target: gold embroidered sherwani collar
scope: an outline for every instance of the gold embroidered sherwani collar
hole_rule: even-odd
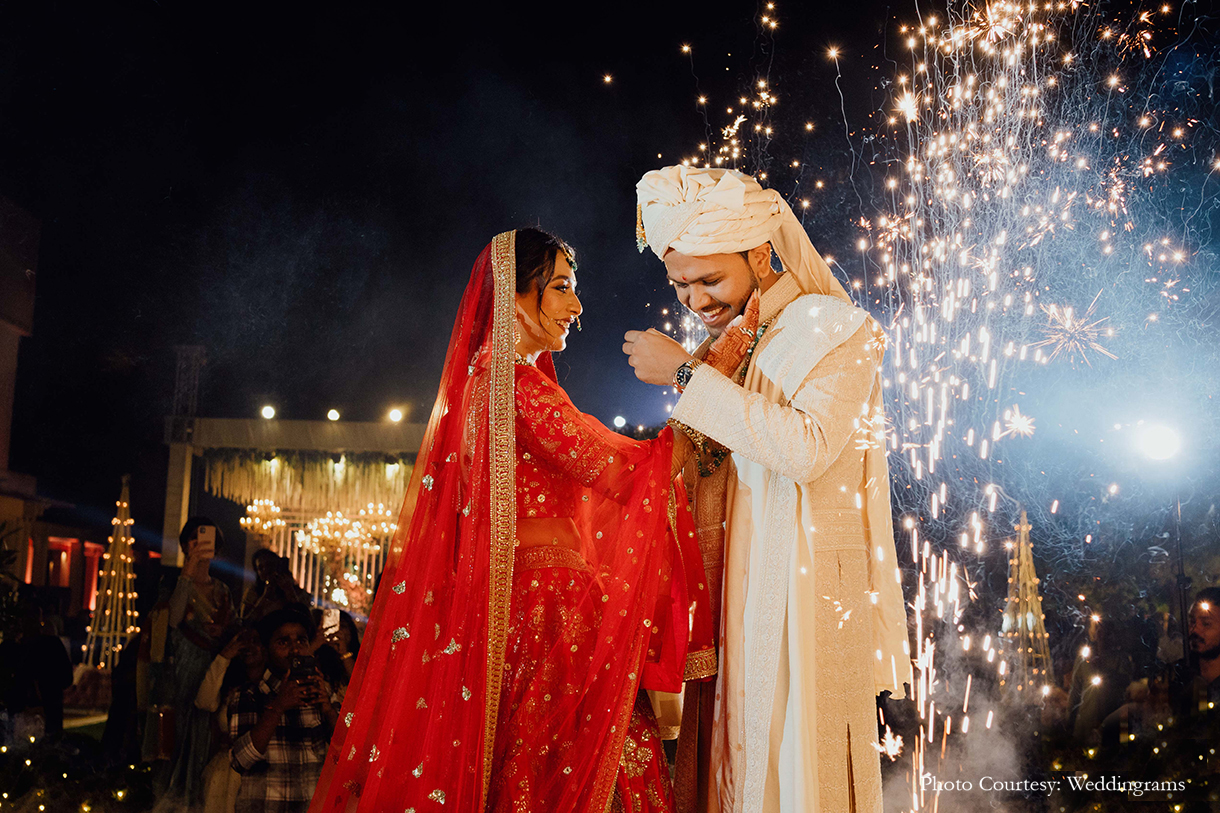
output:
[[[759,324],[767,324],[774,320],[787,305],[803,294],[795,274],[789,273],[783,273],[771,287],[761,294],[759,305]]]

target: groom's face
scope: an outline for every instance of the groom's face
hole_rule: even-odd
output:
[[[668,279],[675,289],[680,303],[700,317],[711,337],[719,337],[727,327],[745,308],[753,291],[759,287],[758,277],[749,259],[739,253],[692,256],[671,249],[664,258]],[[768,245],[765,252],[768,262],[770,250]],[[745,254],[752,256],[759,248]]]

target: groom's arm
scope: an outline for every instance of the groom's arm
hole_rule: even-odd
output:
[[[865,414],[875,379],[876,361],[867,346],[868,330],[860,329],[822,359],[802,382],[787,405],[774,404],[763,395],[746,390],[707,365],[698,367],[673,411],[673,418],[720,443],[733,452],[796,482],[806,483],[816,480],[829,468],[860,428],[860,418]]]

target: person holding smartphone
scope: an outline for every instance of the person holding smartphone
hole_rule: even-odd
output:
[[[312,619],[302,608],[290,607],[270,613],[259,622],[258,630],[267,650],[267,668],[261,680],[245,689],[232,707],[229,724],[232,737],[232,766],[242,777],[235,813],[295,813],[307,811],[338,715],[331,686],[324,680],[309,650],[314,631]]]
[[[170,600],[168,646],[172,656],[171,703],[175,714],[174,727],[175,741],[166,796],[171,799],[180,799],[188,805],[202,804],[204,791],[203,772],[210,755],[211,731],[208,713],[195,707],[194,699],[211,663],[221,649],[226,632],[235,621],[229,588],[218,579],[211,577],[209,570],[218,546],[223,544],[223,536],[214,522],[205,517],[195,517],[188,520],[180,535],[180,544],[187,557]]]

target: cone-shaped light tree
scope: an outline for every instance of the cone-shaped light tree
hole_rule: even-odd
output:
[[[103,559],[97,592],[98,600],[85,645],[84,662],[106,670],[117,663],[122,648],[132,635],[139,633],[137,622],[132,525],[129,502],[129,475],[124,475],[116,515],[112,520],[113,532]]]
[[[1008,595],[1003,614],[1001,637],[1004,660],[1001,673],[1001,684],[1009,701],[1038,702],[1053,684],[1048,634],[1045,628],[1038,578],[1035,570],[1029,533],[1031,529],[1026,513],[1022,509],[1017,539],[1006,542],[1009,553],[1008,576]]]

